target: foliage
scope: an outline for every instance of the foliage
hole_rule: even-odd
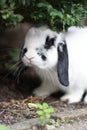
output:
[[[18,61],[20,53],[19,54],[20,50],[21,49],[15,48],[13,49],[11,49],[11,51],[9,53],[10,58],[14,60],[15,62]]]
[[[33,107],[37,109],[36,111],[36,115],[37,114],[42,125],[44,125],[46,120],[49,119],[50,119],[51,115],[54,111],[55,110],[51,107],[49,107],[47,103],[39,104],[41,103],[36,104],[30,103],[29,102],[28,107],[31,108]]]
[[[68,26],[75,25],[80,25],[81,23],[81,19],[83,19],[83,18],[87,13],[87,6],[85,6],[85,4],[80,2],[76,3],[72,1],[68,1],[68,2],[64,0],[62,0],[62,1],[58,3],[58,2],[56,3],[56,0],[53,2],[56,4],[51,3],[52,2],[45,1],[37,3],[37,11],[36,11],[32,14],[32,18],[36,21],[45,21],[49,24],[51,28],[58,31],[58,29],[61,30],[59,29],[63,29],[65,30]]]
[[[28,107],[31,108],[36,108],[36,114],[38,115],[40,122],[40,126],[44,126],[46,129],[51,130],[52,130],[59,127],[61,124],[61,123],[65,122],[61,119],[55,119],[51,118],[51,114],[54,113],[54,108],[53,107],[49,107],[47,103],[39,104],[41,103],[36,104],[32,103],[28,103]],[[51,120],[46,120],[49,119]]]
[[[64,120],[60,119],[55,120],[53,119],[48,123],[50,124],[46,124],[46,128],[49,130],[55,130],[55,128],[58,128],[63,122],[64,124]]]
[[[0,130],[10,130],[7,126],[3,125],[0,124]]]
[[[14,1],[10,2],[9,0],[7,4],[6,1],[7,0],[1,0],[0,5],[1,11],[0,9],[1,19],[2,19],[5,24],[6,22],[6,25],[10,24],[11,25],[15,25],[20,22],[23,18],[23,16],[19,14],[15,14],[15,11],[14,13],[16,6]]]
[[[74,25],[78,25],[80,26],[81,21],[83,18],[87,13],[87,3],[86,1],[78,0],[77,1],[71,0],[66,1],[64,0],[59,1],[55,0],[41,0],[43,1],[37,0],[39,1],[35,0],[1,0],[0,3],[0,11],[2,24],[4,22],[5,25],[15,25],[19,22],[23,21],[23,17],[24,19],[24,21],[28,21],[37,24],[37,23],[41,24],[45,24],[49,25],[52,29],[57,30],[57,31],[65,29],[69,26]]]

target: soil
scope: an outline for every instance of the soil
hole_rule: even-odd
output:
[[[33,96],[32,91],[39,83],[40,85],[40,80],[36,77],[31,76],[29,77],[24,76],[21,80],[19,84],[16,84],[15,80],[14,80],[11,75],[10,77],[3,80],[3,82],[1,79],[0,86],[0,124],[4,124],[9,125],[29,119],[34,118],[38,117],[37,116],[35,113],[35,109],[32,109],[28,108],[28,103],[38,103],[46,102],[53,107],[54,107],[56,113],[57,112],[61,112],[65,110],[63,109],[71,110],[78,109],[82,108],[87,107],[87,105],[82,102],[80,103],[71,105],[60,101],[59,98],[60,93],[57,93],[53,95],[48,97],[45,100],[43,97],[39,97]]]

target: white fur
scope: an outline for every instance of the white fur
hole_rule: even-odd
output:
[[[87,103],[87,93],[84,99],[84,103]]]
[[[80,101],[85,90],[86,92],[87,90],[87,57],[86,59],[87,53],[87,27],[82,28],[70,27],[67,33],[62,33],[58,34],[47,28],[31,28],[28,32],[26,36],[25,41],[24,48],[28,48],[28,50],[25,55],[22,59],[25,65],[34,67],[34,68],[36,71],[40,76],[42,80],[42,85],[38,88],[35,89],[34,92],[35,95],[44,96],[48,96],[52,93],[57,91],[60,90],[64,91],[66,94],[60,99],[64,101],[67,100],[68,100],[69,103],[73,103],[78,102]],[[64,86],[59,82],[57,74],[57,62],[58,56],[57,49],[58,43],[60,43],[65,38],[67,45],[69,60],[69,71],[68,69],[69,75],[69,86],[67,87]],[[43,49],[43,45],[45,44],[45,41],[48,34],[51,38],[55,36],[57,37],[55,41],[55,48],[54,46],[49,49],[48,51]],[[47,61],[43,61],[39,55],[37,53],[36,48],[40,48],[43,53],[45,53],[47,57]],[[84,101],[87,102],[87,97],[85,97]],[[29,59],[32,58],[31,60]]]

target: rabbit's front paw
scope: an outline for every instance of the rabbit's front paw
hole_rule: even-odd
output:
[[[45,89],[43,88],[45,87],[38,87],[40,88],[36,88],[33,92],[34,95],[38,96],[42,96],[46,97],[50,95],[49,93],[50,92]]]
[[[75,96],[76,95],[67,95],[69,94],[63,96],[63,98],[62,96],[60,100],[64,102],[68,102],[69,104],[76,103],[80,102],[80,98]]]
[[[87,105],[87,93],[84,99],[84,103],[86,103]]]

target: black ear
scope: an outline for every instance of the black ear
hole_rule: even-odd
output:
[[[58,76],[59,80],[62,85],[67,86],[69,85],[68,70],[68,55],[67,46],[65,41],[64,41],[60,43],[59,42],[57,50],[58,52],[58,61],[57,68]]]

